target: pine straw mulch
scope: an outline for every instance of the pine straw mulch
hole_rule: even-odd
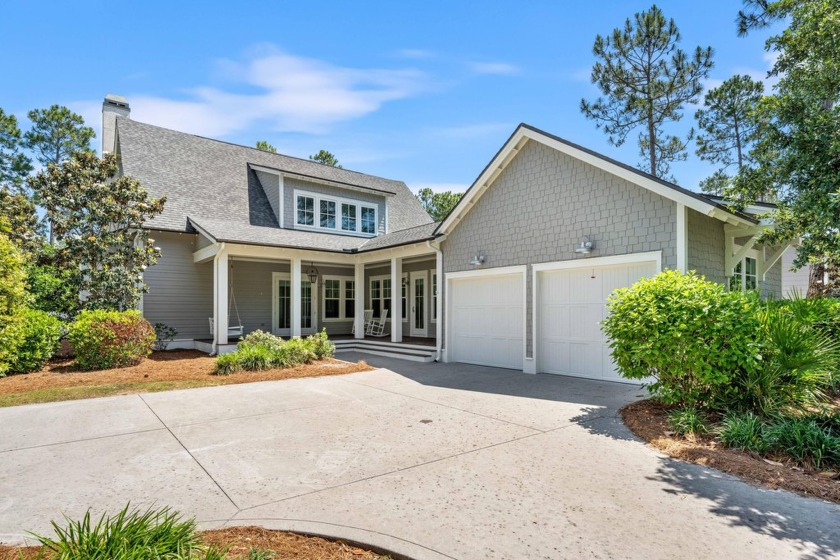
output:
[[[215,363],[215,358],[194,350],[174,350],[163,352],[155,352],[136,366],[87,372],[76,370],[72,360],[59,360],[51,362],[41,371],[0,378],[0,407],[41,402],[49,402],[144,392],[278,380],[352,373],[374,369],[364,362],[350,363],[330,358],[292,368],[250,372],[243,371],[226,376],[212,375]]]
[[[201,540],[206,544],[228,549],[228,560],[248,559],[252,550],[263,552],[270,551],[272,555],[260,556],[274,560],[371,560],[390,558],[368,550],[339,541],[287,532],[268,530],[260,527],[248,526],[207,531],[200,533]],[[42,547],[17,547],[0,545],[0,560],[36,560]],[[52,558],[46,555],[45,560]]]
[[[772,460],[763,458],[755,454],[724,447],[711,435],[692,436],[686,439],[672,434],[666,415],[671,408],[652,400],[645,400],[631,403],[620,410],[622,419],[632,432],[657,449],[672,457],[710,467],[739,477],[752,484],[791,491],[803,495],[840,503],[840,472],[820,472],[810,469],[804,469],[777,457]]]

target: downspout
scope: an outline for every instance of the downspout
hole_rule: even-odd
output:
[[[214,305],[213,303],[214,332],[212,333],[213,341],[210,356],[216,356],[218,353],[217,334],[219,327],[217,320],[218,314],[218,273],[217,275],[218,260],[225,249],[226,245],[223,241],[219,246],[219,247],[214,257],[213,264],[214,284],[213,299]]]
[[[443,300],[444,290],[441,289],[444,285],[443,270],[443,254],[439,244],[445,237],[440,238],[427,241],[427,245],[436,253],[437,295],[436,300],[436,315],[437,319],[436,340],[436,362],[440,362],[442,358],[442,332],[445,328],[443,313]]]

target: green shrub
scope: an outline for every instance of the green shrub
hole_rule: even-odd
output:
[[[26,289],[26,280],[25,257],[19,248],[4,234],[0,232],[0,378],[8,372],[17,352],[18,347],[23,343],[25,337],[22,329],[22,318],[20,314],[30,299]]]
[[[114,516],[103,515],[94,525],[89,510],[80,521],[65,517],[66,525],[62,526],[53,520],[52,525],[56,534],[55,538],[34,535],[39,542],[58,559],[65,560],[116,559],[125,560],[137,560],[154,558],[163,560],[224,559],[227,554],[212,547],[208,548],[201,545],[194,519],[185,519],[168,508],[147,511],[131,510],[127,507]]]
[[[97,311],[83,311],[69,327],[68,337],[76,355],[76,361],[79,367],[86,370],[132,366],[151,353],[156,337],[153,327],[136,311]]]
[[[726,416],[718,428],[717,433],[722,443],[728,447],[759,453],[763,453],[769,448],[766,439],[764,421],[752,412],[739,414],[730,414]]]
[[[728,292],[723,285],[707,281],[693,272],[687,274],[668,270],[650,279],[642,279],[631,287],[616,290],[608,301],[609,315],[602,324],[617,367],[623,377],[640,380],[653,379],[648,389],[666,403],[692,407],[714,406],[719,395],[726,392],[733,378],[758,366],[760,325],[756,310],[761,302],[754,293]]]
[[[823,331],[816,329],[809,323],[803,322],[788,313],[784,307],[771,303],[760,313],[761,329],[757,336],[762,344],[762,360],[757,368],[748,369],[733,377],[731,389],[721,400],[726,408],[752,411],[765,416],[803,412],[826,400],[827,392],[832,385],[834,373],[840,354],[840,344]]]
[[[701,411],[694,408],[679,408],[668,413],[668,423],[672,430],[678,435],[685,436],[705,433],[708,432],[706,415]]]
[[[323,329],[314,335],[309,336],[306,340],[311,344],[316,359],[321,359],[334,356],[335,352],[335,344],[329,340],[326,329]]]
[[[261,330],[257,330],[250,333],[241,339],[237,346],[238,349],[256,345],[265,347],[274,350],[279,349],[283,344],[283,338]]]
[[[240,364],[238,356],[235,351],[231,353],[224,354],[217,357],[214,372],[217,375],[229,375],[243,369]]]
[[[309,363],[313,361],[334,354],[335,345],[328,339],[325,331],[306,338],[294,338],[284,341],[279,337],[260,331],[256,331],[244,337],[238,344],[236,351],[218,357],[214,373],[218,375],[228,375],[242,370],[251,371],[258,371],[275,368],[287,368]]]
[[[154,345],[154,350],[159,351],[165,351],[178,333],[177,329],[173,328],[162,322],[157,322],[154,326],[155,335],[156,339]]]
[[[17,348],[14,356],[10,363],[10,371],[14,373],[25,373],[40,370],[55,353],[60,345],[61,331],[61,322],[56,318],[46,312],[35,310],[26,310],[21,315],[21,343]]]
[[[840,435],[834,435],[830,429],[825,429],[812,419],[802,418],[782,418],[769,425],[766,429],[766,438],[769,448],[793,458],[800,464],[811,464],[817,468],[830,464],[840,464]]]

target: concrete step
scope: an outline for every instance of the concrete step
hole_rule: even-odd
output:
[[[348,352],[352,351],[421,362],[431,362],[435,360],[436,356],[436,349],[428,346],[397,343],[393,343],[389,341],[381,341],[366,339],[364,340],[345,340],[335,341],[336,347],[336,353]]]

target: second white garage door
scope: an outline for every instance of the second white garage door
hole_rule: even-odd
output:
[[[453,278],[449,280],[447,296],[449,303],[448,361],[460,362],[521,370],[523,366],[524,346],[524,273],[508,273],[510,274]]]
[[[540,372],[561,374],[613,381],[628,381],[617,374],[611,359],[607,341],[600,328],[600,322],[606,317],[606,299],[617,288],[630,286],[643,277],[650,277],[658,273],[659,264],[654,260],[608,266],[591,266],[538,272],[536,314],[537,368]]]

